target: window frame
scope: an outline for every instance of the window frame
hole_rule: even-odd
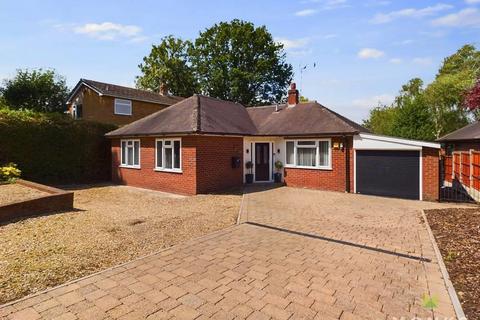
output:
[[[284,147],[285,147],[285,167],[288,168],[314,169],[315,170],[332,170],[332,145],[331,138],[319,138],[317,139],[307,138],[305,139],[286,139]],[[316,166],[309,166],[297,165],[297,148],[312,148],[312,145],[298,145],[298,141],[315,141],[314,149],[316,149],[315,160]],[[320,165],[320,151],[319,142],[328,142],[328,165]],[[294,146],[293,148],[294,154],[293,153],[294,163],[289,165],[287,162],[288,157],[287,150],[287,142],[293,142]]]
[[[182,138],[155,138],[155,156],[154,171],[165,172],[182,173]],[[166,148],[172,148],[172,168],[165,168],[165,148],[166,150],[165,141],[171,141],[171,145]],[[174,168],[174,156],[175,158],[174,147],[175,141],[179,141],[179,168]],[[162,142],[162,166],[158,168],[158,142]]]
[[[131,116],[133,113],[133,109],[132,100],[123,99],[117,98],[115,98],[114,101],[114,114],[116,115],[120,115]],[[117,103],[126,105],[128,101],[130,108],[130,113],[125,113],[117,112]]]
[[[125,168],[140,169],[141,167],[141,143],[140,139],[121,139],[120,142],[120,167]],[[135,154],[135,142],[138,142],[138,164],[129,165],[125,163],[124,163],[122,146],[123,148],[123,142],[125,142],[126,147],[125,156],[126,154],[126,159],[128,159],[128,147],[129,149],[128,143],[131,142],[133,146],[133,151]],[[134,158],[134,153],[133,155],[133,160]]]

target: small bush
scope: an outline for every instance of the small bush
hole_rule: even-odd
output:
[[[9,163],[0,168],[0,183],[6,182],[10,183],[14,183],[16,179],[20,177],[22,172],[18,169],[16,164],[12,163]]]

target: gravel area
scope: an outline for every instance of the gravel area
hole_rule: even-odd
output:
[[[95,186],[75,190],[75,211],[59,213],[20,220],[12,223],[0,225],[0,304],[26,295],[133,259],[199,236],[233,225],[236,221],[241,199],[241,192],[216,195],[203,195],[186,197],[124,186]]]
[[[34,198],[41,196],[47,195],[48,193],[35,189],[31,188],[18,184],[6,184],[0,185],[0,206],[5,204],[22,200],[26,200]]]
[[[426,214],[454,287],[458,295],[467,318],[470,319],[480,319],[480,213],[480,208],[470,209],[451,208],[449,209],[427,210]]]

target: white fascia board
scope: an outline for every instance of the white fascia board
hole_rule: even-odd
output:
[[[92,86],[82,81],[80,81],[76,86],[74,89],[74,90],[70,95],[66,103],[67,104],[71,103],[74,96],[76,95],[83,85],[89,88],[95,92],[100,96],[104,95],[99,90]]]
[[[439,149],[441,144],[424,141],[406,139],[402,138],[385,136],[367,133],[361,133],[354,136],[353,147],[358,150],[415,150],[420,150],[424,147]]]

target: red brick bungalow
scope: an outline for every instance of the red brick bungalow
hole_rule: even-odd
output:
[[[122,184],[184,194],[194,194],[214,192],[242,185],[245,181],[245,162],[252,161],[254,182],[272,182],[275,171],[274,163],[279,159],[283,164],[283,182],[288,186],[313,188],[343,192],[350,192],[415,199],[438,200],[438,169],[439,144],[374,135],[358,124],[315,102],[298,103],[298,90],[293,85],[289,91],[288,104],[249,108],[240,104],[216,99],[200,95],[195,95],[162,110],[107,134],[112,143],[113,181]]]

